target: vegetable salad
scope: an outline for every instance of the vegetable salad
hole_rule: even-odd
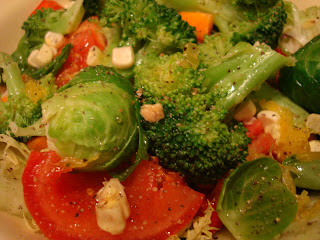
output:
[[[0,77],[1,81],[0,124],[1,210],[22,219],[29,230],[48,239],[184,239],[188,240],[221,239],[318,239],[320,219],[320,107],[318,100],[320,89],[319,67],[320,25],[319,21],[320,7],[314,6],[301,10],[294,3],[280,0],[212,0],[208,1],[130,0],[43,0],[22,24],[23,35],[13,53],[0,52]]]

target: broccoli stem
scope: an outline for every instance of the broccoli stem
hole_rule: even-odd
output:
[[[247,43],[241,42],[231,49],[226,56],[226,61],[222,62],[220,65],[209,68],[205,71],[206,79],[204,83],[207,87],[209,91],[215,91],[220,95],[220,99],[217,101],[217,105],[221,106],[227,109],[230,109],[244,100],[252,91],[256,89],[269,78],[274,75],[275,72],[285,65],[291,65],[295,62],[294,58],[289,57],[285,57],[279,54],[266,45],[262,45],[258,47],[254,47]]]
[[[13,62],[11,58],[8,54],[2,53],[0,53],[0,67],[3,71],[2,76],[3,81],[5,82],[7,87],[9,97],[10,96],[15,96],[26,93],[25,92],[25,86],[23,82],[21,77],[21,73],[17,63]]]

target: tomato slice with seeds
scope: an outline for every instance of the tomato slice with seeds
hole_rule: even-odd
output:
[[[122,182],[125,188],[131,211],[130,217],[127,221],[127,227],[121,235],[112,235],[98,228],[95,212],[95,193],[103,186],[102,182],[110,178],[107,172],[87,172],[73,173],[70,169],[62,167],[57,164],[60,160],[59,156],[54,152],[40,152],[32,151],[28,160],[22,179],[24,190],[25,202],[31,214],[43,233],[50,239],[67,240],[71,239],[112,240],[124,239],[128,240],[132,239],[167,239],[169,235],[175,234],[185,227],[195,215],[203,202],[204,195],[189,188],[177,173],[167,172],[154,161],[143,160],[126,180]]]

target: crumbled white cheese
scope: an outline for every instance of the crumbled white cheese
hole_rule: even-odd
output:
[[[310,114],[307,118],[306,122],[306,126],[310,129],[312,133],[316,134],[320,134],[320,114],[318,114],[312,113],[314,114]]]
[[[50,47],[57,49],[63,45],[66,39],[65,38],[62,34],[49,31],[48,31],[45,36],[45,43]]]
[[[117,178],[111,178],[109,181],[103,182],[104,187],[99,190],[96,197],[97,202],[95,207],[97,219],[98,226],[103,230],[113,235],[122,234],[126,226],[126,221],[130,215],[130,208],[125,191],[123,186]]]
[[[255,116],[256,112],[256,107],[254,103],[250,100],[247,100],[238,105],[235,111],[234,118],[235,119],[238,121],[242,121],[240,122],[246,121],[250,119]]]
[[[155,103],[157,104],[146,104],[142,105],[140,112],[141,115],[146,121],[151,122],[157,122],[162,119],[164,118],[164,113],[163,106],[159,103]]]
[[[43,67],[51,62],[54,56],[54,52],[52,50],[47,44],[43,44],[40,50],[33,50],[29,56],[28,59],[28,63],[29,65],[38,69],[42,67]]]
[[[257,117],[262,123],[264,127],[264,131],[267,133],[268,133],[275,139],[276,143],[279,142],[281,133],[280,132],[280,125],[279,123],[280,119],[280,115],[274,111],[264,110],[258,113]]]
[[[66,9],[70,9],[74,3],[76,1],[70,0],[55,0],[55,2],[56,2],[62,7]]]
[[[113,49],[112,52],[112,63],[115,68],[123,69],[127,69],[133,66],[135,62],[134,52],[132,47],[131,46],[127,46],[125,47],[118,47]]]
[[[320,140],[311,140],[310,142],[309,140],[310,151],[313,152],[320,152]]]

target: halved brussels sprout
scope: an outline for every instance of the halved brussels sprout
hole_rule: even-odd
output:
[[[112,169],[116,167],[124,161],[129,160],[136,151],[138,147],[139,139],[139,131],[138,106],[135,101],[134,91],[129,81],[109,68],[101,66],[87,68],[74,77],[72,81],[63,87],[59,89],[58,93],[42,104],[42,122],[45,126],[49,149],[55,150],[62,158],[62,162],[73,168],[78,168],[88,170],[93,170]]]

